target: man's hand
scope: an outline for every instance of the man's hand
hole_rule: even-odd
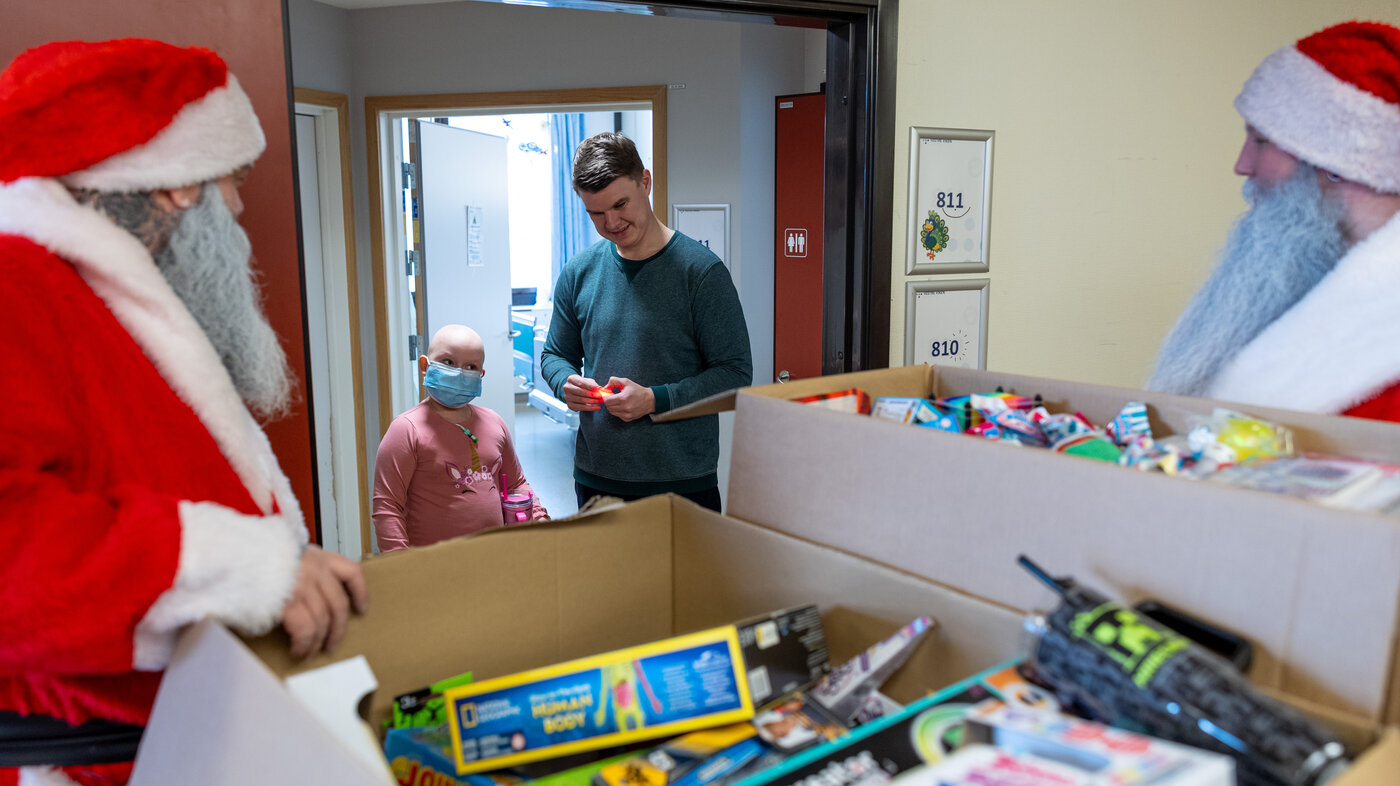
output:
[[[611,377],[606,385],[609,389],[620,391],[606,396],[603,400],[603,404],[611,414],[626,422],[636,420],[655,411],[655,396],[649,387],[642,386],[627,378]]]
[[[563,389],[565,403],[571,411],[596,411],[601,408],[602,400],[598,391],[600,386],[594,380],[577,375],[570,375],[567,379]]]
[[[307,547],[302,556],[295,590],[283,610],[282,623],[291,640],[291,654],[297,658],[306,658],[323,649],[327,652],[333,651],[344,637],[350,612],[363,613],[367,606],[367,590],[361,567],[358,563],[339,554],[325,551],[315,545]]]

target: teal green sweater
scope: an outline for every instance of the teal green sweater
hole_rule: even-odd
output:
[[[678,231],[661,251],[646,260],[632,261],[619,257],[613,244],[603,239],[566,262],[555,285],[552,320],[541,358],[542,375],[559,399],[568,376],[579,373],[604,385],[610,377],[626,377],[653,390],[658,414],[720,392],[752,384],[751,348],[742,309],[728,269],[711,251]],[[718,415],[711,415],[658,424],[647,417],[626,423],[604,410],[580,413],[575,456],[575,479],[582,484],[608,492],[631,495],[696,491],[717,485]]]

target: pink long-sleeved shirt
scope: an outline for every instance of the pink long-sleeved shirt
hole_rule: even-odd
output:
[[[395,418],[381,441],[376,459],[372,514],[380,552],[430,544],[451,537],[475,533],[504,524],[501,506],[502,485],[512,493],[530,491],[503,419],[492,410],[471,404],[472,416],[464,425],[476,438],[475,442],[458,426],[432,411],[426,400]],[[536,497],[533,514],[536,518],[545,511]]]

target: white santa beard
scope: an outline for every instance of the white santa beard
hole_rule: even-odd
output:
[[[228,371],[238,393],[256,415],[267,421],[286,415],[292,400],[291,376],[285,353],[261,306],[258,289],[251,263],[251,242],[226,205],[216,184],[205,186],[199,203],[186,211],[164,251],[156,257],[156,265],[204,331]]]
[[[1252,206],[1232,227],[1221,259],[1208,280],[1192,299],[1165,340],[1148,388],[1187,395],[1202,395],[1223,365],[1301,298],[1336,265],[1346,249],[1341,227],[1342,205],[1323,196],[1316,180],[1316,169],[1301,162],[1291,179],[1266,190],[1247,180],[1243,193]]]

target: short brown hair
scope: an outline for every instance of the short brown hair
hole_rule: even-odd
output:
[[[584,140],[575,151],[572,169],[572,182],[575,190],[590,193],[601,191],[620,177],[628,177],[639,183],[643,180],[644,166],[633,142],[622,134],[614,132],[603,132]]]

